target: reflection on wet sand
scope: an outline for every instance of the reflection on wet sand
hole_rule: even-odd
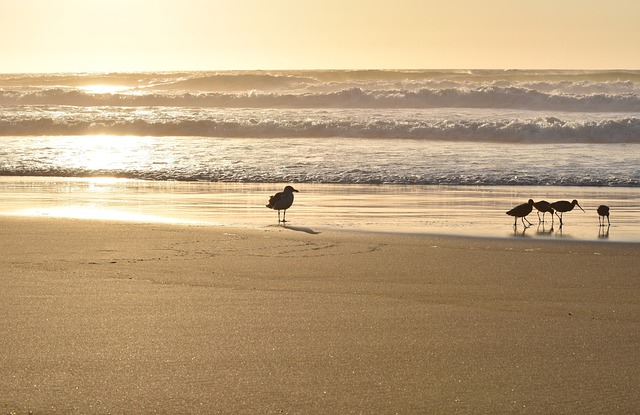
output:
[[[608,225],[604,227],[599,227],[599,231],[598,236],[599,239],[608,239],[609,237],[609,235],[610,225]]]
[[[463,186],[333,185],[306,184],[293,184],[301,191],[290,209],[292,216],[287,228],[311,234],[327,229],[497,237],[524,236],[538,238],[559,237],[580,240],[640,241],[640,189],[626,188]],[[118,220],[153,221],[248,227],[270,226],[275,222],[272,211],[264,208],[265,200],[276,189],[288,184],[259,184],[188,182],[163,182],[109,179],[86,179],[3,177],[0,181],[0,214],[20,214]],[[513,231],[513,219],[503,213],[510,208],[529,200],[560,200],[568,196],[581,200],[587,214],[575,215],[560,228],[557,224],[540,221],[528,231]],[[598,226],[596,208],[604,202],[616,208],[616,232],[612,233],[604,226],[596,235],[593,228]]]

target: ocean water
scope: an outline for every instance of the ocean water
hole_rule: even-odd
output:
[[[346,183],[610,186],[640,186],[640,71],[272,71],[268,72],[197,72],[175,73],[0,75],[0,175],[73,176],[111,176],[140,179],[197,181]]]
[[[236,184],[291,183],[301,186],[343,185],[396,186],[385,198],[402,200],[396,190],[411,186],[508,186],[517,196],[503,204],[523,202],[530,197],[519,190],[536,188],[534,198],[550,192],[555,197],[572,199],[576,190],[590,188],[603,203],[617,196],[602,195],[603,189],[624,189],[624,200],[636,200],[636,191],[640,191],[640,71],[530,71],[526,70],[428,71],[370,71],[276,71],[79,74],[0,74],[0,177],[76,178],[107,177],[163,183],[232,183]],[[625,204],[626,211],[633,212],[633,205]]]

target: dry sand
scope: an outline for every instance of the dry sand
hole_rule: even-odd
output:
[[[0,413],[128,414],[293,413],[333,414],[424,413],[624,414],[640,412],[640,245],[524,239],[494,239],[337,232],[278,226],[252,229],[3,216],[0,220],[0,326],[3,339],[0,348]]]

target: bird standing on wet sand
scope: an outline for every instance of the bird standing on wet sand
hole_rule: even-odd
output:
[[[509,215],[515,217],[514,223],[514,227],[518,226],[517,225],[517,218],[521,218],[524,227],[526,228],[532,224],[525,218],[528,214],[530,214],[533,208],[534,202],[531,198],[527,203],[518,205],[505,213]],[[524,221],[526,220],[529,225],[527,226]]]
[[[265,206],[278,211],[278,223],[282,222],[285,223],[286,221],[286,210],[291,207],[294,200],[293,192],[299,192],[291,186],[286,186],[282,192],[279,192],[269,198],[269,203]],[[284,211],[282,220],[280,220],[280,210]]]
[[[577,200],[573,200],[572,202],[564,201],[558,201],[550,204],[551,208],[555,209],[556,213],[560,220],[560,227],[563,223],[562,218],[562,213],[572,211],[575,206],[578,206],[584,213],[584,209],[579,205]],[[557,213],[560,212],[560,215]]]
[[[605,205],[601,205],[597,207],[597,212],[599,216],[599,225],[601,226],[605,226],[604,221],[604,217],[606,217],[608,222],[608,225],[610,225],[609,214],[609,207]]]
[[[539,220],[539,222],[543,222],[544,224],[544,218],[546,213],[548,212],[551,214],[552,218],[552,222],[553,224],[553,219],[554,209],[552,208],[550,203],[544,200],[543,200],[536,202],[532,205],[537,209],[537,213]],[[539,212],[543,212],[542,221],[540,218]]]

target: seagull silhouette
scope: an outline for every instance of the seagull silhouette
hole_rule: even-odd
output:
[[[294,200],[294,196],[293,192],[299,192],[291,186],[286,186],[282,192],[279,192],[270,197],[269,202],[266,206],[271,209],[278,211],[278,223],[283,222],[281,223],[286,223],[286,210],[292,206]],[[280,220],[280,211],[283,210],[283,218],[284,219]]]

